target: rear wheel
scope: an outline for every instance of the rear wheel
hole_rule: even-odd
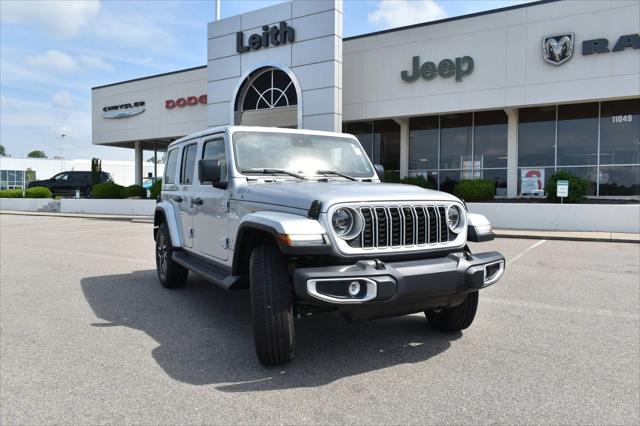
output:
[[[159,227],[156,237],[156,264],[158,277],[163,287],[168,288],[174,288],[183,286],[187,280],[188,274],[188,270],[182,266],[178,264],[172,259],[173,249],[167,225],[163,222]]]
[[[472,323],[476,314],[478,303],[478,291],[468,294],[464,302],[459,305],[453,307],[436,310],[424,311],[429,322],[433,327],[442,331],[452,332],[462,330],[468,328]]]
[[[267,366],[281,365],[291,361],[294,355],[295,341],[292,305],[291,280],[286,259],[275,245],[268,244],[259,246],[253,249],[250,259],[250,284],[252,305],[255,346],[257,355],[261,363]]]

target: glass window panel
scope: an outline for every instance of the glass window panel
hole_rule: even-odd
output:
[[[507,167],[507,146],[508,142],[507,137],[507,114],[502,110],[475,112],[474,123],[474,154],[475,160],[480,162],[480,168],[493,167]]]
[[[431,116],[427,117],[421,117],[411,118],[409,122],[409,170],[422,170],[436,168],[438,167],[438,143],[439,123],[438,116]]]
[[[547,107],[525,108],[519,109],[518,144],[518,165],[527,167],[536,166],[555,166],[555,136],[556,106],[545,106]]]
[[[633,164],[640,163],[640,98],[628,100],[607,102],[601,103],[601,119],[600,130],[601,134],[600,147],[600,164]]]
[[[373,122],[373,150],[374,158],[379,155],[379,162],[375,164],[382,164],[386,170],[400,170],[400,126],[392,120],[379,120]]]
[[[178,157],[178,149],[174,149],[169,151],[167,155],[167,159],[164,178],[164,183],[169,184],[173,184],[175,181],[175,177],[177,165]]]
[[[596,195],[597,169],[596,167],[566,167],[560,168],[559,166],[558,170],[562,170],[567,171],[577,176],[587,179],[588,185],[586,195]],[[568,189],[571,190],[571,188]]]
[[[586,103],[584,104],[562,105],[558,106],[558,166],[563,165],[597,165],[598,125],[598,103]]]
[[[530,168],[520,168],[518,171],[518,195],[530,196],[537,195],[544,196],[544,188],[550,177],[555,171],[553,167],[545,168],[539,168],[534,167]],[[525,188],[526,192],[523,193],[522,180],[524,178],[537,178],[537,184],[529,185]]]
[[[507,169],[496,169],[494,170],[482,170],[479,178],[493,181],[495,183],[496,193],[495,191],[496,196],[506,196],[507,194],[506,190],[507,186]]]
[[[462,176],[462,170],[449,170],[447,171],[440,171],[440,185],[439,190],[444,192],[453,193],[454,188],[457,183],[461,180]]]
[[[457,114],[443,115],[441,118],[441,150],[440,169],[458,169],[466,166],[470,166],[471,144],[472,113],[467,113],[463,114]]]
[[[611,196],[619,196],[640,195],[640,166],[618,166],[600,167],[600,196],[606,195]]]
[[[197,144],[194,143],[183,148],[180,181],[181,184],[191,184],[193,179],[195,163],[196,155]]]
[[[343,132],[354,135],[360,142],[363,148],[371,160],[374,164],[380,164],[379,157],[374,159],[373,152],[373,122],[368,121],[366,122],[361,122],[345,123],[343,126]]]
[[[14,182],[16,178],[16,171],[14,170],[9,170],[8,173],[8,178],[7,180],[11,182]]]
[[[0,170],[0,179],[1,181],[5,181],[7,180],[8,172],[7,170]]]

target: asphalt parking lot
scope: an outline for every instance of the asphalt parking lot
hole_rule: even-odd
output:
[[[156,280],[150,224],[117,221],[0,215],[0,421],[1,425],[45,423],[143,423],[147,424],[258,423],[395,423],[578,423],[638,424],[640,400],[640,244],[501,239],[471,247],[475,250],[500,250],[508,260],[507,272],[499,284],[482,292],[476,323],[462,333],[442,334],[430,328],[422,315],[347,325],[339,316],[328,314],[297,320],[297,358],[284,368],[262,368],[254,354],[250,320],[250,302],[247,291],[225,292],[191,275],[186,289],[163,290]]]

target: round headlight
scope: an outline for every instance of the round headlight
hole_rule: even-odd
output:
[[[332,218],[332,224],[333,228],[337,235],[343,238],[347,237],[350,233],[354,227],[355,222],[354,213],[349,209],[343,208],[339,208],[333,213]]]
[[[448,209],[447,214],[447,223],[449,227],[452,231],[456,229],[460,222],[460,218],[461,214],[459,208],[456,206],[452,206]]]

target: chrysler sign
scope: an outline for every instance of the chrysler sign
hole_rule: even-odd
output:
[[[145,101],[139,101],[117,105],[107,106],[103,107],[103,117],[111,119],[125,118],[143,113],[145,110]]]

